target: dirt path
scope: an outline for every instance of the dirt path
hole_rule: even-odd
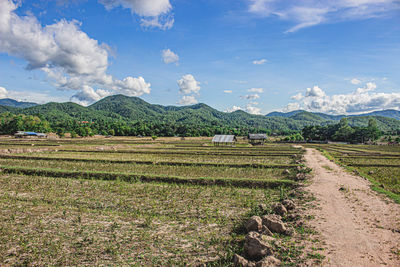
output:
[[[312,168],[315,175],[311,185],[305,189],[315,195],[317,206],[310,210],[310,214],[315,216],[315,220],[311,220],[311,224],[321,233],[325,247],[324,254],[327,258],[323,266],[400,266],[400,206],[369,189],[369,182],[361,177],[352,175],[324,157],[321,153],[314,149],[307,149],[305,156],[307,165]]]

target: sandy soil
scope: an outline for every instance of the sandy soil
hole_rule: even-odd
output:
[[[384,196],[378,194],[370,189],[368,181],[361,177],[352,175],[324,157],[321,153],[314,149],[307,149],[305,156],[307,165],[313,169],[314,175],[312,183],[305,189],[316,196],[316,206],[308,212],[316,218],[310,222],[321,234],[325,249],[322,253],[326,256],[325,266],[400,266],[400,206]]]

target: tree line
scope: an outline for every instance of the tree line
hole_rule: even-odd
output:
[[[141,122],[143,121],[132,122],[119,120],[99,119],[95,121],[80,121],[72,119],[60,119],[51,123],[39,115],[33,115],[13,114],[8,112],[0,114],[0,134],[7,134],[11,135],[19,131],[31,131],[47,133],[53,132],[62,137],[67,133],[71,133],[71,137],[85,137],[99,134],[105,136],[109,135],[114,136],[167,136],[212,136],[216,134],[231,134],[239,136],[245,136],[251,133],[266,133],[267,135],[276,134],[287,136],[283,141],[338,141],[356,143],[362,143],[379,139],[384,133],[378,129],[376,120],[371,118],[366,127],[353,127],[349,125],[347,118],[342,118],[339,123],[321,126],[318,125],[306,126],[301,131],[276,131],[261,127],[255,127],[238,125],[230,126],[217,123],[219,122],[207,123],[198,123],[192,124],[163,121],[159,122]],[[400,129],[396,132],[386,134],[400,135]],[[399,141],[398,138],[390,141]]]
[[[273,132],[268,129],[260,127],[245,127],[237,125],[232,126],[221,124],[217,122],[211,124],[206,122],[202,123],[197,122],[192,124],[186,123],[179,123],[166,121],[156,122],[152,121],[148,122],[136,121],[138,122],[132,122],[115,119],[116,120],[104,119],[98,119],[94,121],[79,121],[75,119],[69,119],[63,118],[50,122],[45,120],[40,114],[34,115],[30,115],[6,113],[0,114],[0,134],[12,135],[18,131],[30,131],[47,133],[52,132],[56,133],[62,137],[67,133],[71,134],[71,137],[85,137],[99,134],[105,136],[109,135],[114,136],[163,136],[167,137],[176,136],[212,136],[216,134],[231,134],[240,136],[244,136],[250,133],[266,133],[269,135]],[[283,131],[278,134],[294,133],[292,131]]]
[[[368,126],[364,127],[351,127],[348,123],[347,118],[342,118],[339,123],[330,125],[322,126],[307,126],[302,129],[302,134],[303,138],[307,141],[337,141],[355,143],[364,143],[368,141],[375,141],[381,137],[384,133],[377,128],[377,123],[375,119],[369,119]]]

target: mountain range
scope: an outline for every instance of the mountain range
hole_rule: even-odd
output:
[[[5,106],[17,108],[26,108],[38,105],[38,104],[30,102],[23,102],[8,98],[3,98],[5,99],[0,99],[0,105]]]
[[[127,123],[143,122],[150,123],[168,123],[189,125],[195,127],[201,127],[201,125],[218,125],[226,127],[236,128],[241,127],[269,129],[275,131],[298,131],[307,125],[324,125],[336,123],[343,117],[348,117],[349,124],[353,126],[366,126],[370,118],[375,118],[380,129],[386,131],[393,131],[400,130],[400,111],[392,110],[377,111],[366,114],[346,116],[344,115],[332,115],[320,113],[315,113],[299,110],[286,113],[278,112],[272,112],[266,115],[253,115],[240,110],[230,113],[221,112],[203,103],[187,106],[166,106],[151,104],[137,97],[129,97],[122,95],[114,95],[105,98],[87,107],[84,107],[72,102],[60,103],[51,102],[46,104],[40,105],[34,103],[24,102],[20,102],[10,99],[4,99],[0,100],[0,113],[9,112],[14,114],[37,115],[51,123],[58,123],[64,121],[79,120],[105,122],[119,121]]]

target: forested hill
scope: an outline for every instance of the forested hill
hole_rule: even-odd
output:
[[[272,112],[266,115],[268,117],[288,117],[292,118],[298,114],[304,113],[313,114],[323,118],[329,120],[339,121],[341,118],[346,117],[359,117],[378,116],[385,117],[400,120],[400,111],[389,109],[388,110],[376,111],[368,113],[361,114],[355,115],[332,115],[321,113],[317,113],[307,112],[303,110],[297,110],[285,113],[283,112]]]
[[[120,95],[115,95],[107,97],[88,107],[84,107],[74,103],[50,103],[24,108],[15,108],[0,106],[0,113],[8,112],[14,114],[34,115],[49,122],[52,128],[69,130],[83,121],[89,121],[96,132],[103,133],[107,132],[111,129],[119,128],[123,134],[151,133],[155,128],[161,135],[171,135],[187,133],[205,135],[232,132],[238,134],[245,134],[250,131],[269,132],[274,131],[280,133],[300,131],[305,125],[326,125],[335,123],[344,116],[337,116],[299,111],[293,112],[289,114],[279,113],[265,115],[252,115],[242,111],[237,111],[230,113],[221,112],[205,104],[199,104],[188,106],[164,106],[150,104],[139,98]],[[400,130],[400,120],[379,116],[372,116],[376,119],[379,129],[386,131],[395,131]],[[353,116],[348,119],[350,126],[367,126],[370,116]]]

